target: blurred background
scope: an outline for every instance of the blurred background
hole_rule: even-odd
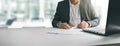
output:
[[[17,26],[21,27],[25,26],[23,27],[31,27],[36,26],[34,27],[40,26],[44,26],[51,27],[52,26],[51,23],[52,20],[55,12],[56,8],[58,2],[62,0],[0,0],[0,25],[3,26],[5,25],[11,27],[19,27]]]
[[[56,11],[56,8],[59,1],[63,1],[61,0],[0,0],[0,27],[4,27],[15,28],[30,27],[42,27],[40,26],[47,27],[52,27],[51,23],[53,18]],[[102,16],[100,15],[104,14],[103,16],[107,14],[105,10],[106,9],[107,9],[106,5],[107,6],[106,2],[108,2],[108,0],[92,0],[92,3],[94,7],[97,14],[97,16]]]

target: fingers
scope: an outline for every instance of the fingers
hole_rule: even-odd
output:
[[[78,23],[78,28],[84,29],[82,28],[88,28],[89,26],[90,25],[86,22],[85,21],[81,22],[79,25]]]
[[[60,23],[58,27],[62,29],[70,29],[71,27],[69,24],[65,23]]]
[[[83,22],[82,22],[80,23],[79,23],[77,27],[80,28],[84,27],[83,26]]]
[[[65,23],[60,23],[58,27],[61,29],[71,29],[72,28],[69,24]],[[82,21],[84,22],[79,23],[77,27],[83,29],[84,28],[88,28],[89,27],[89,23],[86,22],[86,21]]]

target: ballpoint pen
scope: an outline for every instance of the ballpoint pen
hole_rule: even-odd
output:
[[[81,23],[86,20],[84,18],[83,20],[82,18]]]

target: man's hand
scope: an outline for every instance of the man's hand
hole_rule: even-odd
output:
[[[84,28],[88,28],[90,26],[89,23],[88,23],[85,21],[81,22],[80,25],[79,23],[77,27],[83,29]]]
[[[72,28],[69,24],[65,23],[60,23],[58,26],[58,28],[65,29],[71,29]]]

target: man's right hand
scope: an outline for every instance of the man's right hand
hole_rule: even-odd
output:
[[[72,28],[69,24],[65,23],[59,23],[58,28],[63,29],[71,29]]]

